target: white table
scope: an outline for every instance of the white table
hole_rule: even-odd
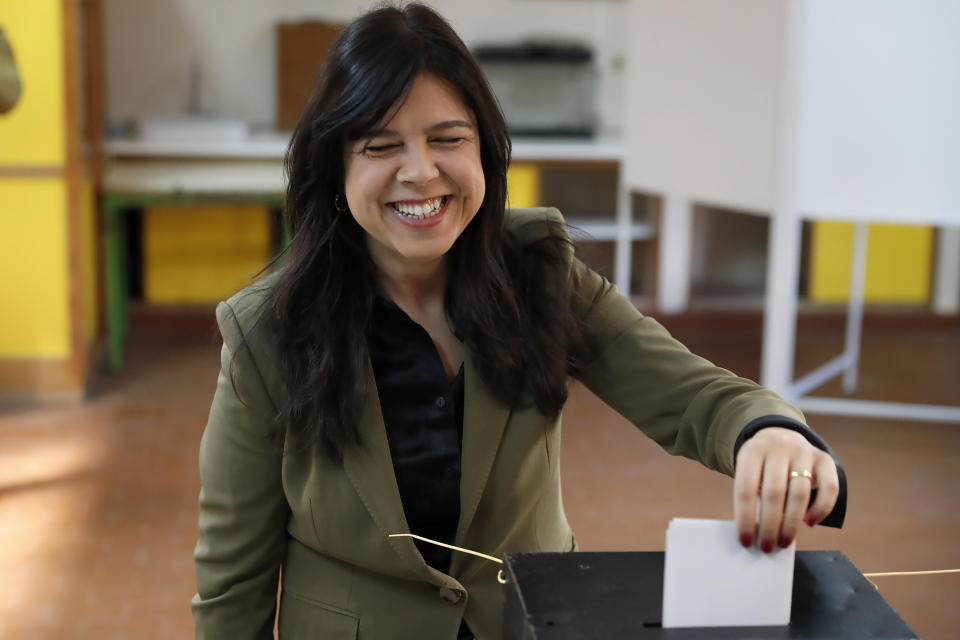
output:
[[[860,344],[866,228],[870,221],[941,226],[934,307],[939,312],[956,314],[960,308],[960,138],[960,4],[952,0],[734,0],[716,4],[692,0],[630,0],[630,42],[627,96],[627,180],[630,188],[663,196],[657,305],[664,311],[683,311],[688,303],[693,203],[719,206],[770,217],[763,351],[762,382],[809,411],[960,422],[960,408],[806,397],[807,392],[843,372],[847,392],[854,391]],[[793,376],[801,220],[846,220],[858,223],[846,347],[840,357],[795,382]]]
[[[284,187],[282,162],[289,143],[289,133],[281,132],[254,133],[241,141],[112,139],[105,143],[106,154],[111,158],[104,176],[104,190],[108,192],[162,192],[219,193],[231,190],[243,192],[282,192]],[[615,241],[615,282],[622,293],[629,297],[631,289],[630,277],[633,241],[653,237],[652,225],[634,222],[624,174],[624,144],[618,135],[604,134],[592,139],[539,138],[514,138],[511,159],[515,162],[613,163],[618,167],[616,211],[612,217],[596,216],[568,219],[570,224],[584,231],[596,240]]]
[[[213,202],[260,201],[278,206],[285,190],[284,159],[289,142],[289,132],[253,133],[243,140],[219,141],[116,139],[106,141],[104,147],[109,158],[102,180],[106,224],[104,230],[108,349],[110,365],[115,371],[123,367],[123,339],[127,325],[124,278],[125,248],[122,243],[124,219],[122,212],[127,208],[153,202],[209,201]],[[513,139],[513,161],[518,162],[616,163],[618,170],[617,210],[613,215],[569,219],[568,223],[584,231],[596,240],[615,241],[615,279],[622,292],[629,296],[632,241],[649,237],[652,233],[650,225],[633,222],[629,196],[623,175],[623,144],[618,138],[602,136],[594,139]]]
[[[763,348],[762,381],[805,410],[811,412],[960,423],[960,407],[807,396],[808,392],[842,373],[844,390],[851,394],[856,388],[860,349],[868,222],[960,227],[960,128],[955,120],[960,109],[960,43],[955,36],[960,25],[960,5],[944,0],[923,0],[908,4],[891,1],[846,0],[830,4],[820,1],[788,5],[790,30],[785,54],[784,123],[779,162],[779,189],[771,220]],[[805,219],[853,221],[856,225],[845,348],[841,355],[794,381],[795,326],[799,272],[801,220]],[[850,33],[856,28],[858,44],[851,46]],[[960,382],[960,361],[955,372]]]

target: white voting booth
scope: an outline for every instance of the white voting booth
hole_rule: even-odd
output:
[[[954,0],[729,0],[723,2],[631,0],[626,165],[627,188],[663,196],[658,273],[658,306],[665,311],[683,311],[688,299],[693,203],[731,208],[770,217],[763,353],[762,381],[807,411],[960,422],[960,408],[807,397],[809,391],[842,372],[846,391],[854,391],[859,357],[867,222],[926,224],[940,227],[934,306],[940,312],[957,313],[960,288],[960,4]],[[857,222],[846,345],[843,354],[799,380],[792,381],[802,219],[831,219]]]

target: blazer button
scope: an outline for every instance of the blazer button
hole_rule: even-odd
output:
[[[457,589],[451,589],[447,587],[441,587],[439,590],[439,594],[441,599],[450,604],[456,604],[466,595],[464,591]]]

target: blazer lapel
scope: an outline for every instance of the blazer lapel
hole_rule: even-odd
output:
[[[455,539],[457,544],[461,543],[472,522],[492,468],[510,413],[509,407],[495,396],[479,377],[468,351],[464,363],[464,413],[461,461],[460,516]]]
[[[344,452],[343,465],[348,478],[371,516],[395,552],[416,577],[441,584],[446,576],[430,568],[424,561],[411,538],[386,538],[391,533],[409,533],[397,484],[372,367],[367,363],[367,399],[358,426],[362,445],[347,447]],[[475,514],[491,471],[510,413],[509,407],[494,396],[480,378],[468,352],[464,362],[464,413],[460,492],[461,506],[455,544],[462,542]]]
[[[410,533],[405,517],[393,466],[372,365],[367,361],[367,398],[358,426],[361,442],[360,446],[350,446],[345,449],[343,459],[344,470],[366,508],[390,545],[403,561],[417,576],[425,579],[433,575],[410,538],[388,538],[389,533]]]

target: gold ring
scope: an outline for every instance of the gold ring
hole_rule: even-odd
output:
[[[790,479],[802,477],[812,481],[813,475],[809,470],[803,469],[805,470],[799,471],[791,470],[789,474]]]

